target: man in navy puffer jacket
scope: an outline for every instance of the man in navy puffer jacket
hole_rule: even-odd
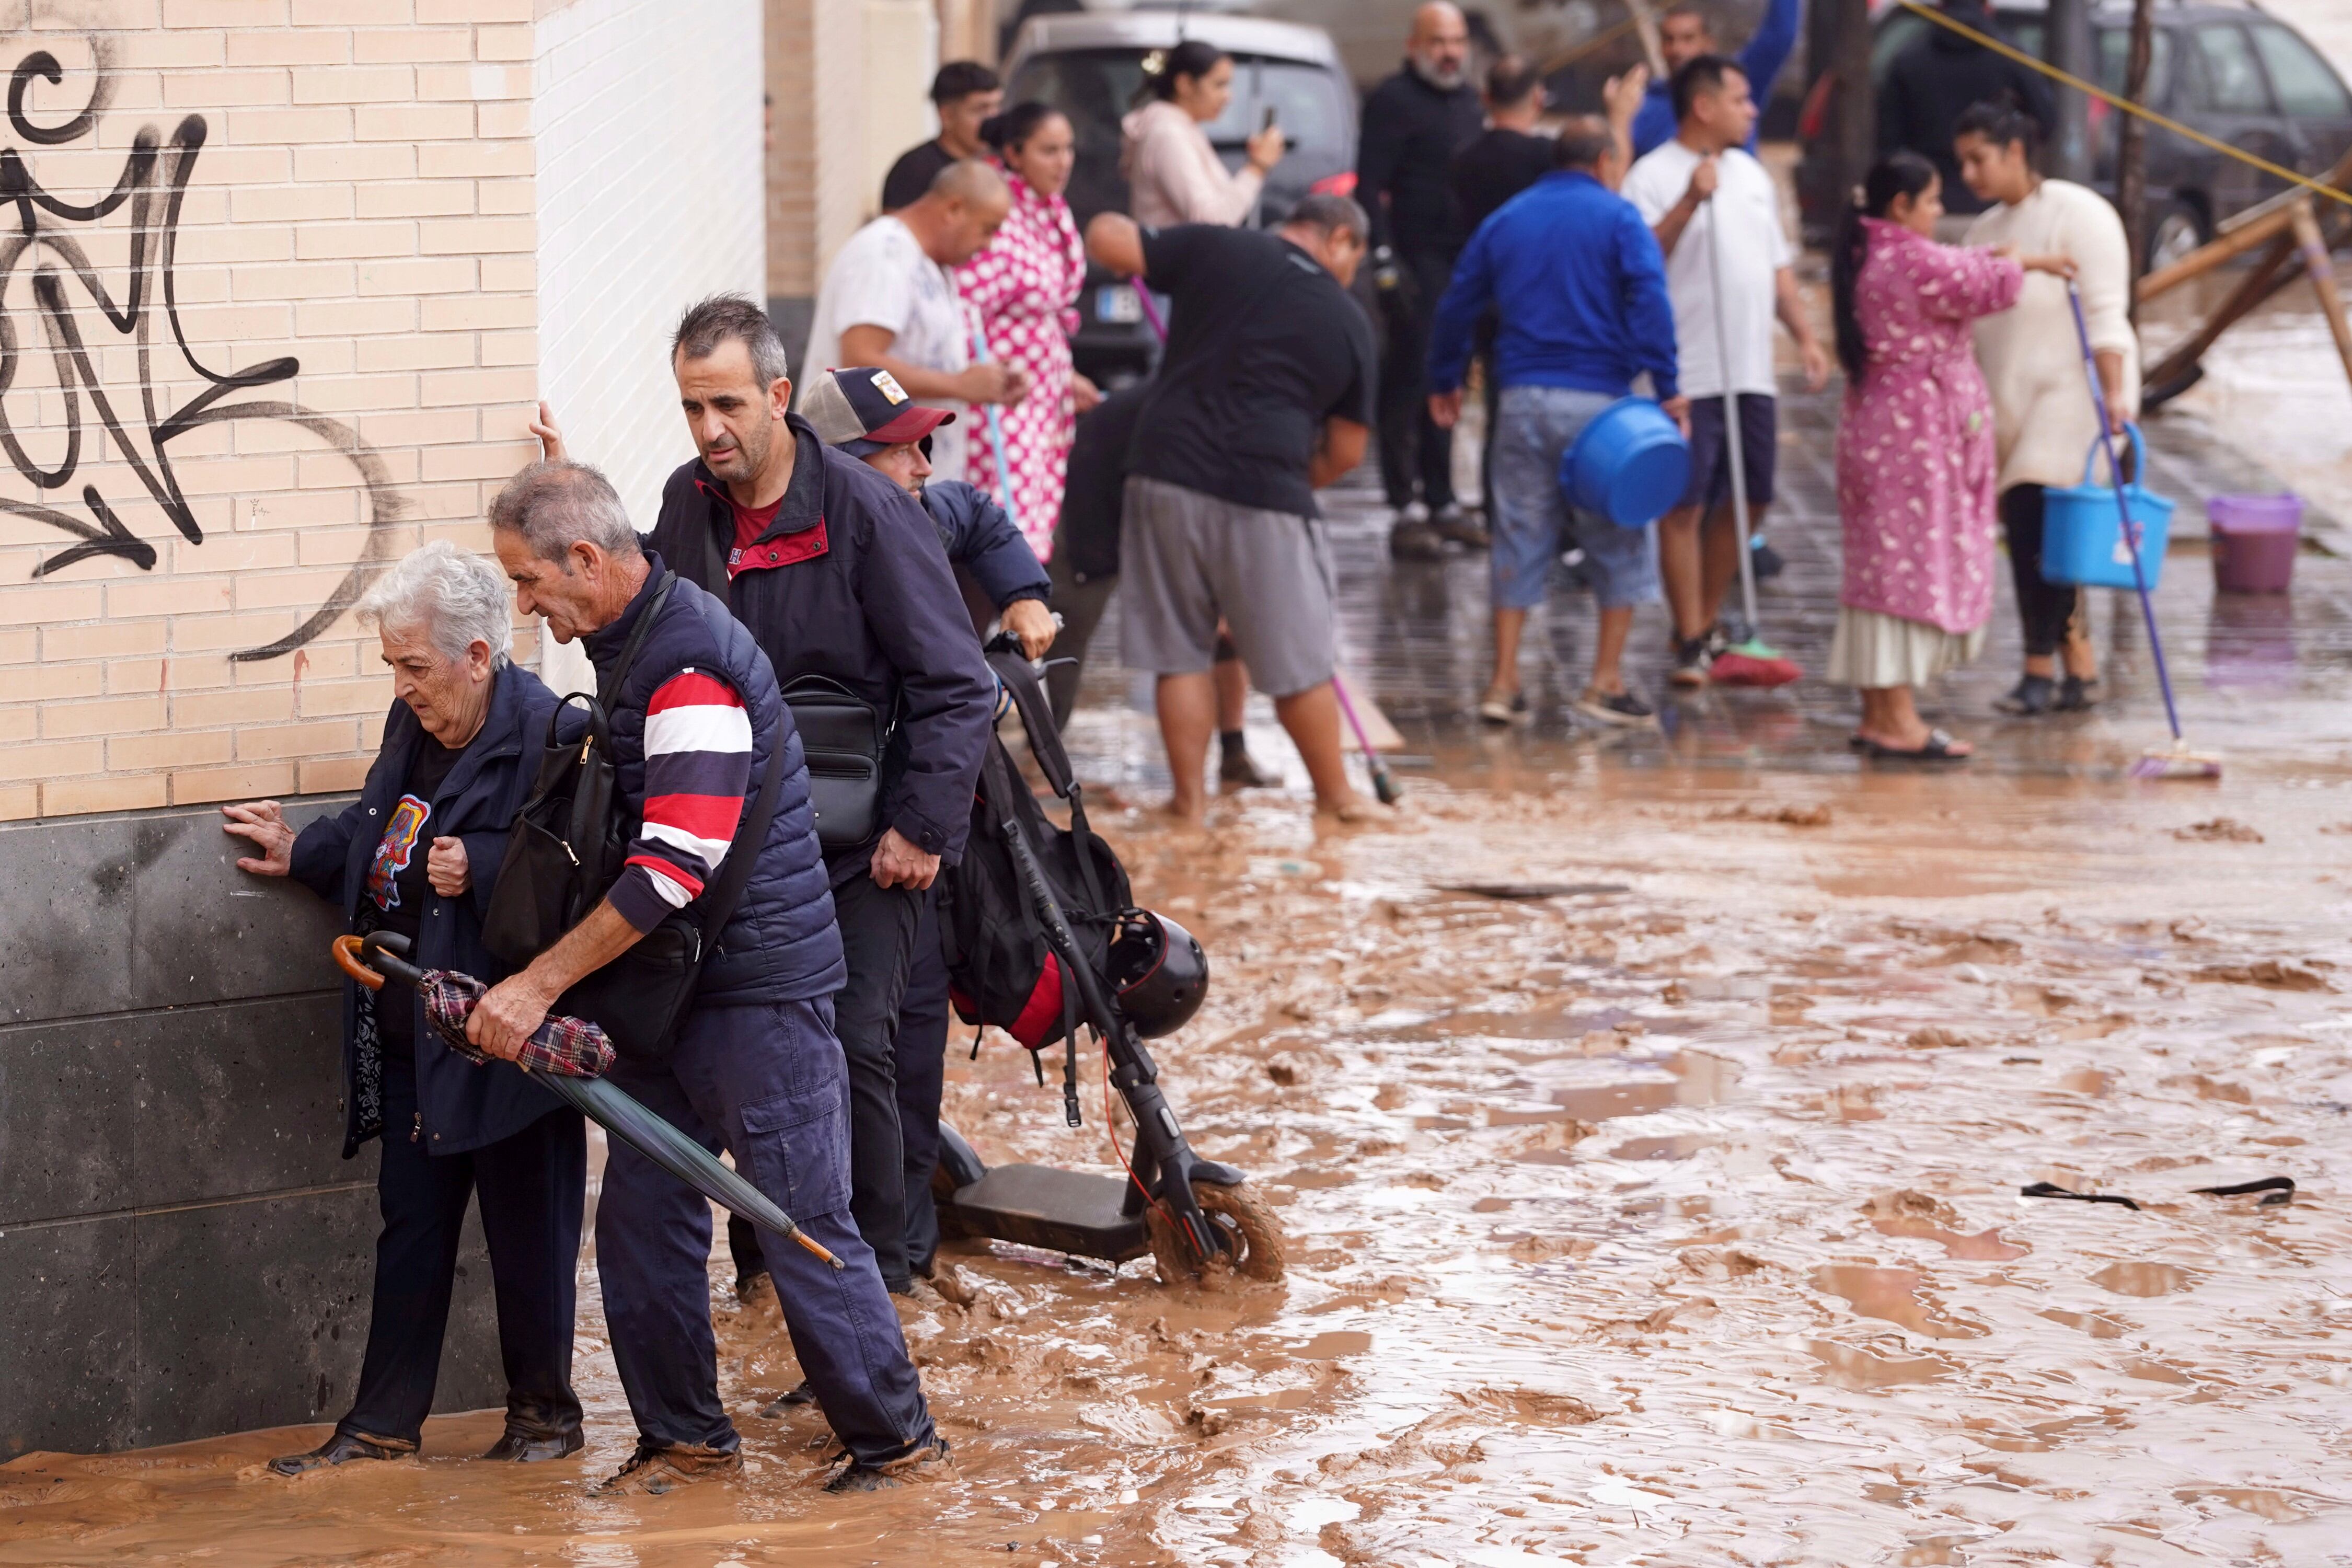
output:
[[[830,999],[844,979],[842,947],[814,827],[800,740],[767,658],[727,607],[643,551],[616,493],[594,468],[555,461],[524,468],[490,508],[494,543],[524,613],[539,613],[558,642],[580,638],[606,680],[644,615],[657,614],[610,703],[612,747],[622,807],[642,826],[606,898],[542,955],[486,994],[467,1025],[469,1039],[511,1059],[559,995],[625,952],[671,911],[693,904],[732,853],[756,856],[751,879],[710,958],[667,1062],[622,1062],[612,1079],[657,1113],[736,1158],[737,1167],[842,1260],[836,1272],[795,1245],[772,1247],[786,1315],[804,1372],[848,1458],[828,1489],[866,1489],[943,1456],[878,1268],[849,1215],[846,1082]],[[598,1268],[617,1366],[640,1432],[635,1456],[599,1491],[656,1493],[740,1468],[737,1435],[719,1397],[706,1280],[711,1226],[705,1199],[618,1142],[609,1154],[596,1215]],[[782,748],[782,788],[764,843],[735,843],[773,750]]]

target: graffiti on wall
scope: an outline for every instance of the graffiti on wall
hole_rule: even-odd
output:
[[[123,495],[104,494],[89,471],[110,446],[162,516],[192,546],[205,537],[173,469],[172,442],[206,426],[274,420],[300,427],[350,461],[367,516],[367,536],[359,558],[322,605],[284,637],[230,656],[240,662],[281,658],[310,641],[355,602],[392,550],[389,526],[404,508],[385,464],[349,425],[268,393],[299,375],[299,360],[284,355],[231,373],[210,369],[186,339],[176,278],[182,208],[209,130],[203,115],[187,114],[165,138],[154,123],[140,127],[110,190],[79,201],[43,184],[39,165],[44,151],[92,147],[113,93],[107,40],[95,37],[89,94],[71,115],[39,114],[27,103],[37,81],[62,88],[67,72],[48,48],[27,49],[7,78],[7,143],[0,146],[0,211],[14,207],[16,226],[0,241],[0,456],[40,500],[0,492],[0,510],[57,530],[73,542],[39,561],[32,575],[48,578],[92,559],[115,556],[150,572],[159,563],[156,548],[122,521]],[[11,417],[11,400],[37,340],[53,368],[58,416],[43,422],[47,463],[33,454]],[[129,218],[129,263],[113,286],[85,244],[117,212]],[[99,367],[107,345],[135,344],[136,386],[109,386]],[[199,388],[171,404],[166,387]]]

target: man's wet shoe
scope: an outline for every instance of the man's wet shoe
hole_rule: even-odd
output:
[[[1388,542],[1391,559],[1402,562],[1435,562],[1444,560],[1444,541],[1439,531],[1427,521],[1401,519],[1391,529]]]
[[[741,1462],[740,1452],[690,1445],[656,1446],[641,1441],[632,1457],[615,1474],[591,1489],[591,1497],[658,1496],[718,1477],[740,1473]]]
[[[1225,746],[1220,752],[1219,780],[1221,784],[1240,788],[1263,788],[1278,786],[1282,782],[1280,776],[1267,772],[1259,766],[1244,746]]]
[[[567,1431],[527,1433],[509,1429],[480,1458],[487,1461],[530,1463],[561,1459],[579,1452],[585,1444],[581,1429],[573,1428]]]
[[[1431,520],[1430,528],[1441,540],[1459,544],[1472,551],[1486,551],[1490,546],[1490,536],[1487,529],[1457,506],[1448,506],[1436,512]]]
[[[416,1445],[397,1440],[374,1438],[339,1430],[319,1447],[306,1453],[278,1457],[268,1461],[268,1468],[278,1475],[291,1477],[358,1460],[393,1460],[411,1457],[416,1452]]]
[[[2051,677],[2028,674],[2022,677],[2018,684],[2010,693],[1995,701],[1996,710],[2007,715],[2028,717],[2039,716],[2051,710],[2056,701],[2057,685]]]
[[[2069,675],[2063,678],[2053,706],[2055,710],[2063,712],[2085,712],[2096,705],[2098,679],[2095,676],[2086,678]]]
[[[759,1414],[764,1419],[783,1419],[796,1409],[816,1404],[816,1397],[809,1382],[804,1378],[793,1387],[761,1408]]]
[[[943,1467],[950,1461],[950,1448],[946,1438],[935,1436],[930,1441],[899,1458],[872,1467],[851,1458],[824,1482],[824,1490],[832,1494],[874,1491],[930,1478],[921,1473],[934,1467]]]

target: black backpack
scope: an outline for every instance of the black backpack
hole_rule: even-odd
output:
[[[1132,903],[1128,876],[1110,847],[1088,826],[1081,794],[1035,672],[1016,651],[992,652],[988,659],[1021,716],[1030,751],[1053,791],[1069,805],[1071,826],[1064,830],[1045,815],[1003,740],[992,730],[982,759],[969,839],[962,861],[943,879],[939,916],[953,1005],[963,1023],[1002,1027],[1034,1054],[1058,1041],[1066,1043],[1066,1100],[1075,1126],[1075,1036],[1084,1019],[1076,984],[1066,983],[1007,841],[1007,834],[1018,834],[1029,847],[1085,960],[1099,977],[1122,910]]]

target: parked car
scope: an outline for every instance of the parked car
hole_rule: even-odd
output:
[[[2166,5],[2156,12],[2146,102],[2148,108],[2235,147],[2308,176],[2323,174],[2352,145],[2352,93],[2332,66],[2294,29],[2262,13],[2231,5]],[[2211,237],[2218,222],[2284,188],[2284,182],[2151,124],[2146,141],[2147,193],[2144,255],[2150,270],[2176,259]],[[1800,121],[1799,199],[1808,243],[1825,243],[1842,201],[1834,153],[1836,90],[1825,73],[1816,80]],[[2092,16],[2099,85],[2119,95],[2124,92],[2130,8],[2104,5]],[[1895,58],[1935,26],[1915,13],[1890,6],[1874,21],[1873,87],[1881,86]],[[1994,31],[2017,48],[2040,58],[2044,37],[2044,6],[2037,0],[2000,0],[1994,12]],[[2116,195],[2121,112],[2094,100],[2089,115],[2095,150],[2093,184],[2112,199]]]
[[[1350,183],[1357,153],[1357,97],[1329,37],[1319,29],[1227,15],[1150,11],[1034,16],[1022,26],[1005,68],[1008,104],[1034,99],[1052,104],[1070,118],[1076,132],[1077,159],[1067,195],[1080,226],[1100,211],[1127,211],[1129,192],[1120,173],[1121,121],[1142,85],[1144,56],[1192,37],[1210,43],[1234,58],[1234,97],[1222,117],[1202,128],[1229,167],[1241,166],[1246,139],[1271,108],[1288,138],[1288,152],[1266,180],[1258,222],[1277,223],[1313,186],[1328,182]],[[1074,348],[1079,370],[1106,387],[1136,379],[1156,363],[1159,346],[1132,289],[1090,267]]]

